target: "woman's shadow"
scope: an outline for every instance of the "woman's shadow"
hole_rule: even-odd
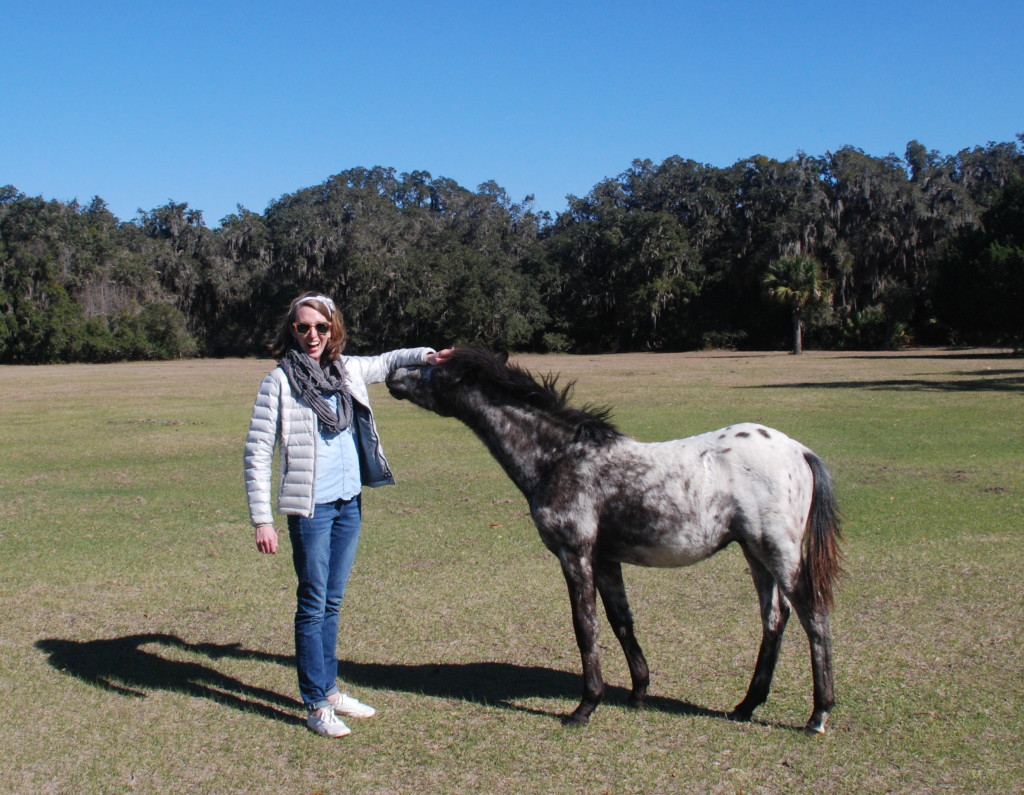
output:
[[[204,664],[170,659],[161,655],[158,649],[143,648],[154,645],[202,655],[214,660],[226,657],[261,660],[287,665],[294,665],[294,657],[269,654],[241,648],[239,644],[188,643],[173,635],[150,633],[103,640],[79,641],[64,639],[41,639],[34,645],[49,655],[48,662],[55,669],[95,686],[130,697],[144,698],[148,691],[164,690],[207,699],[244,711],[252,712],[274,720],[295,724],[304,723],[297,713],[302,705],[295,699],[267,689],[250,685]]]
[[[254,660],[294,667],[295,658],[243,648],[238,644],[190,643],[170,634],[148,633],[101,640],[41,639],[34,645],[46,654],[51,667],[92,685],[133,698],[143,698],[154,689],[183,693],[291,724],[302,724],[301,703],[292,697],[246,683],[205,664],[176,660],[160,655],[161,647],[204,656],[212,661],[225,658]],[[530,698],[561,699],[574,696],[580,690],[580,674],[538,666],[525,666],[499,662],[479,662],[444,664],[396,664],[341,661],[341,675],[349,685],[413,693],[424,696],[455,699],[558,718],[561,714],[528,707],[516,702]],[[647,707],[671,713],[725,717],[724,713],[668,698],[648,698]],[[629,692],[624,688],[608,687],[607,702],[626,702]]]

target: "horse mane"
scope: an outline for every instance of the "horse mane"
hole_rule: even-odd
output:
[[[559,374],[544,374],[539,381],[524,367],[509,362],[507,353],[498,353],[481,346],[458,346],[442,366],[453,371],[460,382],[473,383],[490,387],[493,391],[543,412],[550,418],[575,429],[575,440],[599,444],[618,438],[623,435],[611,421],[611,408],[588,405],[577,407],[569,405],[575,384],[572,380],[559,388]]]

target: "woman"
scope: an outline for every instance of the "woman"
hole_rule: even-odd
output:
[[[265,377],[258,392],[245,445],[245,482],[257,549],[264,554],[276,554],[279,545],[271,508],[271,466],[275,446],[280,446],[280,480],[277,501],[278,512],[286,514],[295,570],[298,578],[295,641],[300,695],[308,712],[307,726],[320,735],[339,738],[351,732],[338,715],[361,718],[374,716],[375,710],[338,690],[336,649],[339,610],[355,555],[361,522],[360,489],[395,483],[383,453],[367,394],[367,384],[381,382],[396,367],[425,363],[436,364],[447,358],[448,350],[437,352],[430,348],[405,349],[368,357],[342,357],[346,339],[344,321],[330,297],[308,292],[292,301],[272,348],[280,364]]]

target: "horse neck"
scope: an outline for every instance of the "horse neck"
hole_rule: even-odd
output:
[[[490,403],[481,398],[466,403],[459,418],[475,432],[516,485],[528,496],[565,447],[573,441],[573,430],[549,417],[543,411],[523,405]]]

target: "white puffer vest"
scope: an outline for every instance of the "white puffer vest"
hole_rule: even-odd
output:
[[[251,521],[254,526],[273,523],[271,500],[272,461],[275,445],[281,445],[280,474],[277,507],[278,513],[311,516],[314,508],[315,468],[319,435],[316,415],[308,404],[293,396],[286,374],[278,367],[267,374],[258,390],[244,451],[244,475]],[[384,455],[370,406],[367,385],[382,382],[391,371],[399,367],[425,363],[427,355],[435,351],[431,348],[398,349],[378,356],[342,357],[347,376],[346,385],[353,399],[353,415],[359,451],[363,485],[371,487],[393,484],[394,478]]]

